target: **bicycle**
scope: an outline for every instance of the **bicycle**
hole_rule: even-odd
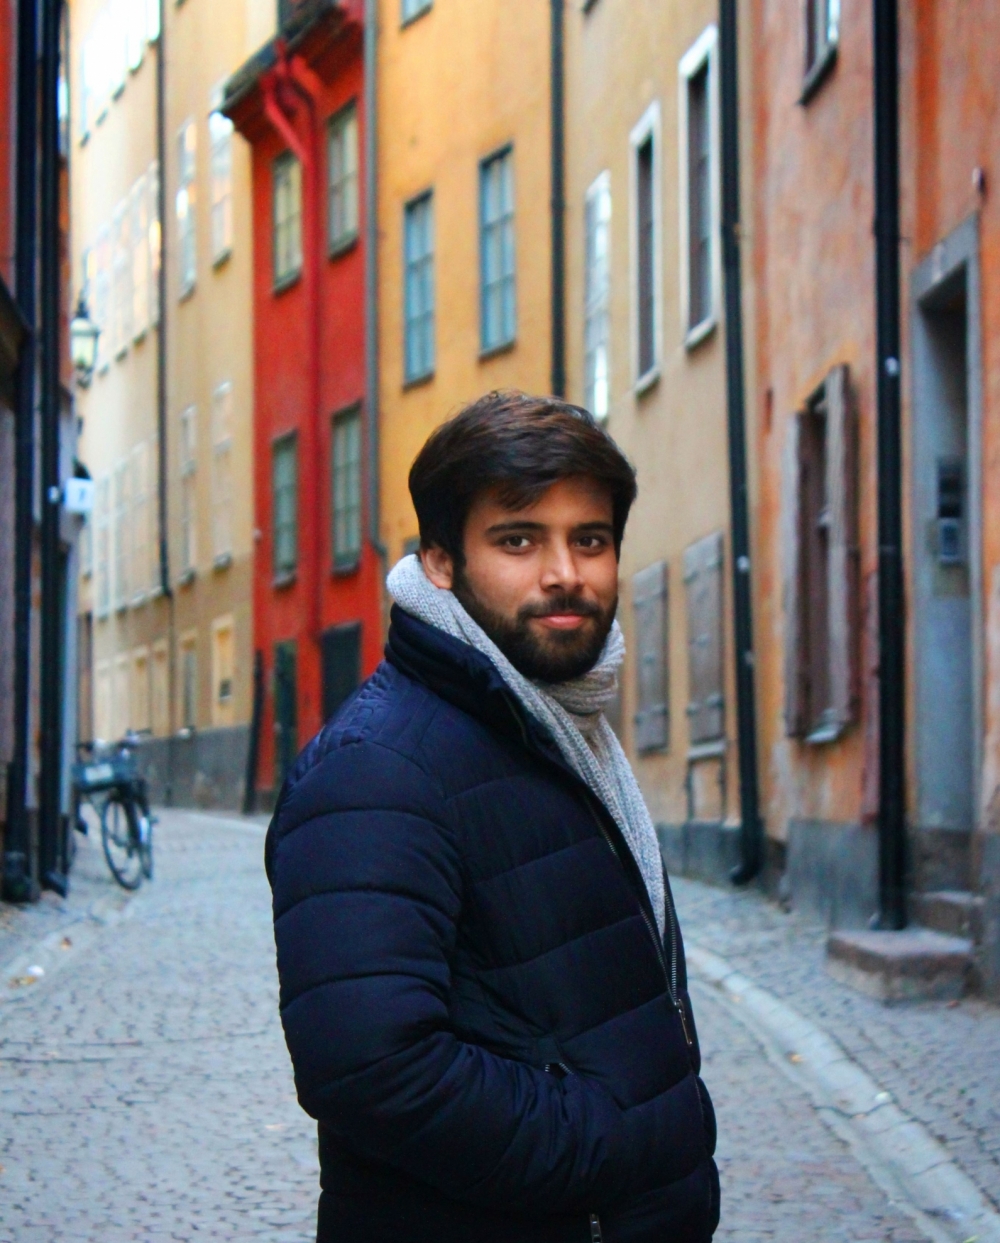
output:
[[[73,767],[73,786],[76,830],[86,834],[89,827],[80,812],[84,801],[92,806],[100,821],[102,846],[107,863],[116,881],[127,890],[137,890],[144,878],[153,879],[153,828],[157,820],[150,812],[147,784],[137,770],[134,754],[138,739],[132,734],[115,743],[107,744],[98,740],[77,744],[78,761]]]

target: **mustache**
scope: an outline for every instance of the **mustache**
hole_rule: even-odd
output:
[[[519,621],[556,615],[575,615],[585,617],[600,617],[602,612],[600,605],[573,594],[564,594],[536,604],[525,604],[518,612]]]

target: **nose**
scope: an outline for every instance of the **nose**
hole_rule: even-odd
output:
[[[540,585],[547,592],[564,592],[569,594],[578,592],[584,584],[572,548],[567,538],[558,538],[550,541],[545,549]]]

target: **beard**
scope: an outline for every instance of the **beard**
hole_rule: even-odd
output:
[[[475,595],[463,571],[455,569],[452,591],[463,607],[520,673],[531,680],[552,683],[569,681],[586,673],[596,664],[603,650],[617,611],[617,596],[606,609],[577,595],[565,593],[547,598],[544,602],[523,605],[513,619],[496,612]],[[530,625],[532,619],[562,613],[575,613],[587,619],[578,629],[571,631],[549,631],[539,635]]]

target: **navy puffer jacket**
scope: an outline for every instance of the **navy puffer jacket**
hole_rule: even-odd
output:
[[[638,870],[611,816],[564,763],[551,738],[520,707],[490,662],[473,649],[395,609],[384,663],[303,752],[285,785],[268,834],[266,860],[272,888],[282,1018],[301,1104],[319,1123],[321,1181],[318,1238],[323,1243],[697,1243],[710,1240],[719,1217],[714,1114],[703,1083],[679,932],[673,919],[661,942]]]

